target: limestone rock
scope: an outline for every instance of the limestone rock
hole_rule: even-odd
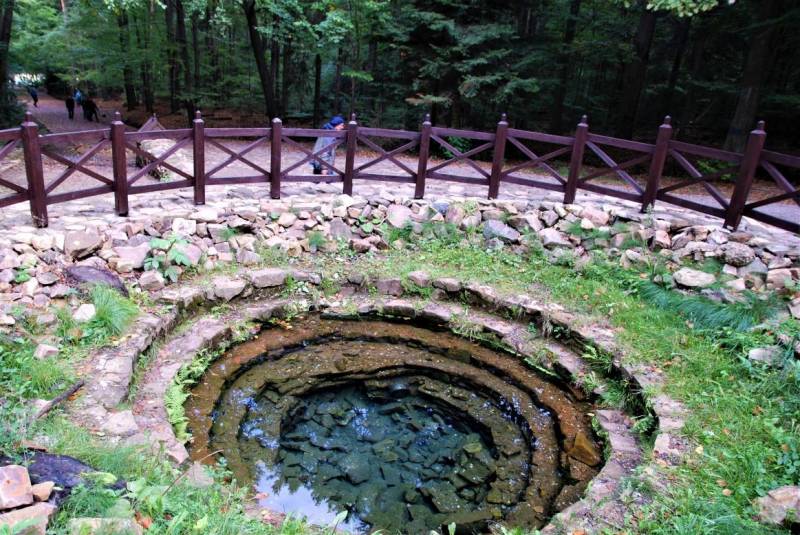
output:
[[[277,224],[281,226],[286,228],[290,227],[297,221],[297,217],[294,213],[290,212],[284,212],[278,217]]]
[[[452,293],[459,292],[462,288],[462,283],[458,279],[452,278],[438,278],[433,281],[433,287],[444,290],[447,292]]]
[[[59,352],[58,348],[54,346],[42,343],[38,345],[34,351],[34,357],[38,359],[42,360],[57,356]]]
[[[150,251],[150,244],[147,242],[134,246],[120,246],[113,249],[115,254],[125,261],[130,263],[134,269],[141,269]]]
[[[375,284],[377,291],[381,294],[387,295],[398,296],[402,295],[403,291],[401,280],[392,278],[394,279],[381,279],[377,280]]]
[[[176,250],[184,254],[192,266],[198,265],[202,256],[202,250],[198,246],[191,243],[179,244],[172,245]]]
[[[236,261],[240,264],[246,266],[253,266],[259,264],[261,261],[261,257],[255,252],[243,249],[240,249],[236,255]]]
[[[430,286],[431,282],[430,276],[427,272],[423,271],[413,271],[408,274],[408,278],[411,282],[417,286],[422,288],[426,288]]]
[[[445,215],[445,221],[454,225],[459,226],[463,221],[466,216],[466,212],[463,206],[458,204],[452,204],[448,206]]]
[[[796,486],[784,486],[769,491],[767,495],[756,500],[756,504],[759,510],[758,518],[763,523],[779,525],[791,522],[797,524],[800,517],[800,487]]]
[[[102,430],[112,435],[127,437],[135,434],[138,430],[138,426],[133,415],[131,410],[124,410],[114,413],[110,412],[102,424]]]
[[[555,228],[546,228],[539,232],[539,235],[543,245],[547,248],[564,247],[573,247],[573,244],[569,240],[565,234]]]
[[[600,453],[593,441],[586,436],[584,432],[581,431],[576,434],[573,446],[569,451],[569,455],[589,466],[597,466],[602,460]]]
[[[543,229],[541,221],[535,214],[525,214],[511,217],[508,221],[509,225],[519,231],[532,230],[537,232]]]
[[[748,354],[748,358],[751,360],[765,363],[770,365],[774,365],[780,362],[781,356],[781,348],[776,346],[769,346],[767,347],[760,347],[751,349]]]
[[[704,288],[713,285],[716,281],[716,277],[712,274],[690,268],[684,267],[674,273],[673,276],[675,282],[681,286],[689,288]]]
[[[28,507],[0,514],[0,527],[6,526],[11,528],[11,533],[18,535],[45,535],[47,526],[49,519],[56,513],[56,507],[49,503],[37,503]],[[24,522],[29,523],[28,527],[20,531],[13,529]]]
[[[786,268],[782,269],[775,269],[767,272],[767,283],[775,289],[782,289],[786,287],[787,282],[795,281],[800,279],[800,269],[789,269]]]
[[[190,236],[195,234],[197,230],[197,222],[192,219],[176,218],[173,219],[171,228],[173,233],[179,236]]]
[[[504,242],[509,243],[514,243],[519,241],[520,233],[501,221],[497,220],[490,220],[485,222],[483,233],[486,239],[498,238]]]
[[[756,257],[755,251],[747,245],[735,242],[730,242],[725,245],[723,255],[725,262],[736,267],[743,267],[751,263]]]
[[[157,271],[145,271],[139,279],[139,284],[142,289],[148,291],[157,291],[165,287],[165,278]]]
[[[216,297],[225,301],[229,301],[243,292],[247,284],[244,280],[232,279],[222,279],[218,278],[213,281],[213,295]]]
[[[92,232],[68,232],[65,237],[65,242],[64,246],[66,255],[71,258],[83,258],[100,248],[102,241],[101,237],[97,234]]]
[[[581,218],[588,220],[596,226],[603,226],[608,224],[610,219],[610,213],[588,206],[583,208],[580,214]]]
[[[263,269],[250,271],[247,275],[248,278],[255,288],[264,288],[281,286],[285,283],[287,276],[287,272],[284,270],[276,268],[267,268]]]
[[[33,485],[32,486],[32,493],[35,501],[40,502],[47,501],[50,497],[55,485],[53,481],[47,481]]]
[[[411,209],[403,205],[393,204],[389,206],[387,213],[387,220],[392,227],[399,228],[404,228],[411,219],[412,213]]]
[[[15,508],[33,503],[32,487],[27,468],[17,465],[9,465],[0,468],[0,510]]]
[[[335,240],[340,240],[349,241],[352,237],[352,231],[349,225],[348,225],[340,218],[338,217],[331,220],[330,225],[330,231],[331,237]]]
[[[68,279],[74,283],[81,285],[85,285],[104,284],[117,290],[122,294],[127,296],[128,292],[121,280],[116,274],[108,270],[87,266],[69,266],[65,271]]]
[[[90,321],[94,318],[96,314],[96,310],[94,304],[85,303],[81,304],[73,314],[73,319],[78,323],[85,323]]]

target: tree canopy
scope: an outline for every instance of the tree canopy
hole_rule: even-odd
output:
[[[588,113],[592,130],[625,137],[652,137],[665,114],[672,114],[679,138],[716,143],[738,150],[758,117],[768,121],[771,145],[790,146],[800,103],[800,36],[793,30],[800,21],[800,7],[789,0],[526,0],[511,3],[499,0],[15,0],[4,0],[15,12],[8,51],[9,73],[32,72],[46,74],[50,91],[64,91],[76,85],[92,92],[124,95],[128,108],[141,107],[152,110],[156,102],[168,101],[172,111],[192,116],[194,109],[242,108],[318,125],[329,114],[357,112],[361,122],[388,127],[415,127],[425,111],[438,123],[458,127],[490,128],[505,111],[515,126],[554,132],[571,131],[581,114]]]

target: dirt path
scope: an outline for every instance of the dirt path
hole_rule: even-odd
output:
[[[96,101],[100,106],[98,114],[101,123],[86,121],[83,116],[83,112],[81,107],[76,106],[74,120],[69,120],[65,102],[40,91],[39,96],[38,107],[34,107],[31,99],[26,95],[24,99],[29,111],[52,133],[56,133],[91,130],[105,128],[113,119],[114,110],[104,109],[101,101]]]

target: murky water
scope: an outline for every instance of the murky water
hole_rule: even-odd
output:
[[[600,466],[601,458],[586,415],[589,407],[555,384],[540,377],[514,356],[498,353],[450,334],[396,323],[310,319],[294,324],[292,329],[270,328],[252,341],[231,350],[210,368],[186,405],[195,439],[191,451],[194,459],[220,449],[238,480],[252,484],[263,507],[307,517],[313,523],[327,525],[343,512],[348,516],[338,525],[353,532],[424,533],[455,521],[465,531],[481,531],[492,521],[536,527],[577,498]]]

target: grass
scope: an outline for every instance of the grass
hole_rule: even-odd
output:
[[[663,369],[666,380],[664,392],[685,403],[691,412],[684,433],[696,448],[678,468],[659,468],[671,484],[667,491],[652,492],[643,479],[631,478],[630,486],[647,495],[647,505],[637,507],[623,525],[608,533],[695,534],[786,533],[755,522],[753,500],[776,486],[800,483],[800,367],[789,351],[781,366],[770,367],[747,360],[749,349],[777,343],[778,338],[800,338],[800,323],[788,319],[779,323],[772,319],[777,302],[746,295],[742,303],[722,304],[700,296],[686,296],[649,281],[660,267],[646,266],[639,270],[624,270],[601,254],[579,269],[571,261],[554,266],[536,243],[528,255],[517,255],[504,250],[485,250],[480,235],[461,233],[445,225],[424,224],[419,235],[407,229],[382,229],[388,242],[403,239],[410,247],[374,256],[353,256],[348,250],[316,255],[306,260],[330,282],[329,292],[352,271],[406,279],[409,272],[424,269],[434,278],[446,276],[488,284],[507,294],[529,293],[603,319],[619,330],[619,339],[632,359]],[[47,436],[53,451],[71,455],[135,484],[132,489],[116,492],[94,484],[72,496],[57,520],[54,533],[63,533],[69,516],[81,514],[106,515],[120,510],[120,500],[127,500],[133,509],[152,519],[151,533],[210,533],[299,534],[313,531],[301,521],[290,520],[277,529],[247,518],[241,511],[247,497],[227,480],[231,476],[219,469],[212,488],[200,491],[181,481],[162,497],[162,493],[180,473],[161,458],[130,447],[106,448],[86,432],[73,426],[56,411],[42,422],[26,425],[26,400],[53,395],[72,378],[71,363],[90,347],[125,331],[121,316],[133,317],[136,308],[119,296],[98,290],[90,295],[99,312],[91,329],[75,325],[65,312],[58,313],[63,354],[47,364],[35,360],[30,336],[0,338],[0,452],[14,451],[20,438]],[[197,379],[213,356],[206,354],[182,370],[174,388],[168,394],[171,419],[180,422],[186,386]],[[628,390],[610,381],[603,403],[616,407],[630,403]],[[260,250],[266,264],[285,265],[290,261],[279,250]],[[608,356],[589,352],[588,359],[599,376],[609,367]],[[636,426],[644,431],[653,424],[644,417]],[[300,292],[304,286],[294,281],[294,290]],[[524,533],[509,527],[506,533]]]

